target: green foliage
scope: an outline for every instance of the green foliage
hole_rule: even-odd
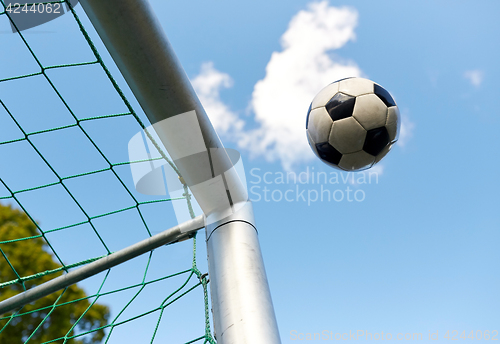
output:
[[[90,307],[92,301],[88,299],[84,291],[75,284],[63,290],[52,294],[23,307],[21,311],[23,315],[11,318],[5,318],[9,314],[4,314],[0,323],[0,344],[12,344],[23,343],[29,338],[29,343],[42,343],[60,338],[56,343],[77,344],[83,344],[100,343],[105,334],[103,329],[97,329],[108,324],[109,312],[108,307],[95,303]],[[18,279],[18,278],[61,267],[46,250],[46,243],[42,237],[35,237],[39,234],[36,226],[24,212],[0,204],[0,238],[1,242],[36,236],[26,240],[21,240],[0,244],[1,253],[0,262],[0,283]],[[6,286],[0,290],[0,300],[4,300],[25,290],[59,276],[61,272],[48,275]],[[76,334],[93,330],[92,333],[82,337],[70,338]],[[66,304],[62,306],[52,307],[58,298],[57,305]]]

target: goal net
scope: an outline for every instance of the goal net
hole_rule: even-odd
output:
[[[130,160],[126,147],[133,136],[142,131],[157,150],[153,155],[168,162],[164,166],[182,177],[147,130],[149,124],[81,8],[73,1],[55,1],[15,6],[4,0],[0,0],[0,301],[4,300],[142,240],[175,225],[177,221],[172,204],[184,203],[186,211],[194,218],[192,199],[185,184],[179,197],[152,197],[136,191],[130,170],[132,165],[145,162]],[[196,264],[197,246],[195,237],[190,240],[162,247],[24,306],[16,311],[0,315],[0,343],[80,343],[165,342],[172,343],[215,342],[211,335],[205,259]],[[13,11],[30,11],[58,4],[63,13],[54,20],[29,30],[16,27]]]

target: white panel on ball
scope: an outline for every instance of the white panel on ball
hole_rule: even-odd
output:
[[[356,101],[353,112],[353,115],[364,128],[368,130],[384,126],[386,122],[387,114],[387,107],[379,97],[374,94],[365,94],[367,95],[362,95],[356,98]]]
[[[309,118],[308,128],[307,131],[309,132],[314,143],[320,143],[328,141],[329,135],[331,129],[332,121],[328,113],[324,107],[320,107],[311,111]]]
[[[311,105],[311,109],[314,109],[320,107],[325,106],[332,97],[338,92],[339,85],[338,81],[334,83],[330,84],[323,88],[316,96],[313,100]]]
[[[389,135],[390,142],[394,142],[397,141],[399,135],[400,121],[401,123],[400,117],[399,110],[397,106],[393,106],[393,107],[388,108],[387,120],[385,125],[388,131]]]
[[[339,82],[339,92],[341,92],[353,96],[359,96],[365,94],[369,94],[374,92],[374,85],[373,81],[367,79],[361,78],[349,78],[351,79],[346,79]]]
[[[312,139],[310,134],[308,130],[306,130],[307,137],[309,144],[311,148],[317,157],[318,155],[319,157],[319,155],[316,148],[315,143]]]
[[[329,140],[330,144],[340,152],[344,154],[349,153],[353,153],[362,150],[366,135],[366,131],[358,122],[354,117],[349,117],[344,119],[338,120],[334,122],[330,133]]]
[[[343,169],[348,171],[352,170],[356,170],[371,167],[375,160],[375,157],[361,150],[357,152],[343,155],[339,163],[339,167]]]

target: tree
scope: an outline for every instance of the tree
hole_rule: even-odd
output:
[[[9,319],[5,313],[0,319],[0,344],[12,344],[23,343],[31,336],[29,343],[42,343],[66,336],[70,337],[75,334],[97,329],[108,324],[109,312],[108,307],[95,303],[78,322],[91,303],[88,299],[74,302],[69,302],[87,297],[85,292],[76,285],[71,285],[64,292],[57,304],[69,303],[61,307],[41,309],[53,305],[63,291],[59,291],[23,307],[20,313],[26,314],[19,317],[15,317],[8,323]],[[1,253],[0,260],[0,283],[17,279],[16,273],[22,277],[62,267],[47,250],[46,242],[41,236],[24,240],[16,241],[0,244]],[[39,234],[36,226],[25,213],[10,206],[4,206],[0,204],[0,242],[36,236]],[[100,343],[105,334],[103,329],[95,331],[88,335],[67,340],[59,340],[54,343],[79,344]],[[6,299],[25,290],[20,282],[0,288],[0,300]],[[43,283],[63,273],[59,272],[23,282],[27,289]],[[72,326],[78,321],[77,325],[71,330]]]

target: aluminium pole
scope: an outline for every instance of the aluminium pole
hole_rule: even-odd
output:
[[[0,302],[0,315],[12,311],[29,303],[51,294],[99,273],[157,248],[164,245],[184,240],[190,237],[198,230],[205,227],[204,217],[201,215],[193,219],[185,222],[139,242],[106,256],[92,262],[87,265],[71,271],[42,284],[32,288]]]
[[[227,344],[252,343],[281,343],[254,221],[252,207],[245,187],[238,176],[223,146],[147,0],[81,0],[82,6],[167,150],[206,216],[207,230],[207,244],[214,325],[218,343]],[[184,153],[197,145],[191,140],[202,142],[204,154],[200,154],[199,145],[190,158]],[[188,137],[193,133],[199,133],[198,137]]]

